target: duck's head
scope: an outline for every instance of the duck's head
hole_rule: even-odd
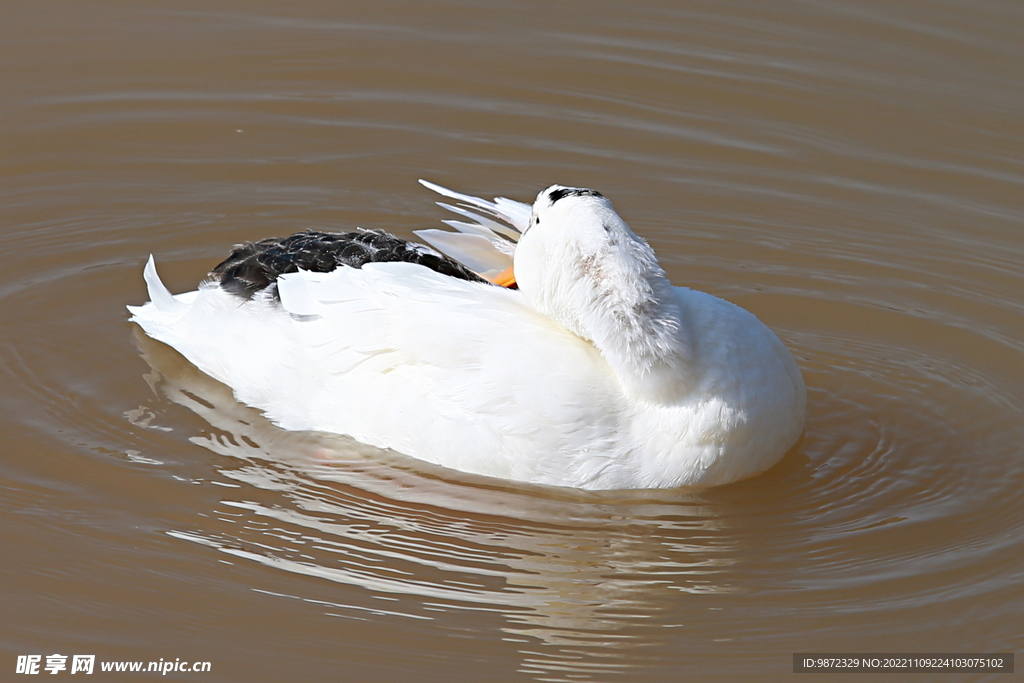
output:
[[[596,190],[553,185],[538,194],[533,206],[528,226],[523,230],[523,235],[541,233],[546,236],[542,238],[532,237],[529,242],[562,242],[565,247],[569,239],[577,241],[592,241],[596,244],[600,244],[606,223],[613,224],[620,223],[629,230],[613,210],[609,201]],[[516,257],[516,264],[501,273],[491,282],[508,287],[517,287],[519,282],[519,272],[527,272],[531,258]],[[601,220],[601,213],[610,214],[613,220]],[[594,253],[594,248],[583,248],[584,253]],[[521,236],[520,245],[524,242]]]
[[[650,245],[631,230],[613,209],[610,201],[594,190],[553,185],[540,193],[534,204],[530,223],[517,246],[514,259],[515,277],[520,289],[537,309],[555,319],[580,336],[593,341],[598,317],[607,328],[608,317],[629,318],[650,314],[649,306],[658,296],[660,288],[669,285]]]

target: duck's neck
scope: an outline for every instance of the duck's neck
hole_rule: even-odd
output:
[[[544,313],[596,347],[633,398],[658,403],[674,402],[691,389],[693,348],[681,300],[656,260],[653,251],[644,241],[634,235],[624,236],[622,240],[605,253],[562,261],[560,269],[547,264],[545,274],[555,273],[534,296],[527,292],[535,306]]]
[[[596,299],[593,314],[587,317],[585,327],[578,333],[591,341],[618,376],[629,393],[635,397],[657,402],[670,402],[688,391],[692,351],[678,297],[669,281],[663,275],[633,290],[605,292]]]

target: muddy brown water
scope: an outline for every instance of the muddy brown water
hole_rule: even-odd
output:
[[[1024,600],[1024,4],[998,0],[564,3],[242,2],[6,1],[0,12],[0,430],[1,679],[13,678],[18,654],[95,654],[98,661],[210,661],[209,673],[170,673],[166,681],[569,681],[790,680],[792,652],[1011,652],[1022,648]],[[573,493],[467,477],[327,435],[283,432],[128,323],[124,304],[143,302],[142,263],[154,253],[172,291],[190,290],[233,244],[299,229],[384,228],[406,236],[443,218],[417,177],[475,194],[528,199],[553,181],[599,189],[656,249],[673,280],[737,302],[771,325],[797,355],[810,391],[803,441],[775,468],[749,481],[699,492]],[[1006,680],[1006,676],[958,675],[956,680]],[[96,671],[100,681],[132,678]]]

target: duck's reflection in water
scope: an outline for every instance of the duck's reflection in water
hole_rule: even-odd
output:
[[[627,669],[635,663],[626,653],[649,638],[646,622],[666,626],[668,612],[681,593],[716,593],[736,590],[726,577],[734,556],[730,539],[712,506],[700,503],[697,495],[678,491],[598,493],[519,485],[453,472],[330,434],[289,432],[277,428],[258,412],[237,402],[227,387],[203,374],[169,348],[138,333],[135,340],[153,371],[147,377],[154,390],[202,417],[213,429],[189,440],[234,461],[219,472],[251,493],[220,501],[223,507],[209,516],[211,528],[176,530],[172,534],[269,567],[363,588],[371,594],[349,605],[311,598],[332,613],[392,615],[437,620],[440,613],[472,612],[502,615],[495,625],[501,638],[521,650],[523,671],[554,680],[561,676]],[[274,495],[255,495],[251,487]]]

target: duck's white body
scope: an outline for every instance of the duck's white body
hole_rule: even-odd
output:
[[[593,489],[645,488],[722,484],[753,475],[773,466],[801,435],[806,391],[795,361],[780,340],[751,314],[719,298],[669,284],[650,249],[597,193],[551,188],[540,194],[514,254],[519,291],[455,279],[412,263],[377,263],[320,273],[302,271],[279,278],[280,303],[264,296],[244,301],[211,283],[173,298],[161,284],[151,260],[145,272],[152,302],[130,310],[149,335],[174,347],[202,370],[233,388],[238,400],[261,409],[284,429],[330,431],[463,471],[526,482]]]

